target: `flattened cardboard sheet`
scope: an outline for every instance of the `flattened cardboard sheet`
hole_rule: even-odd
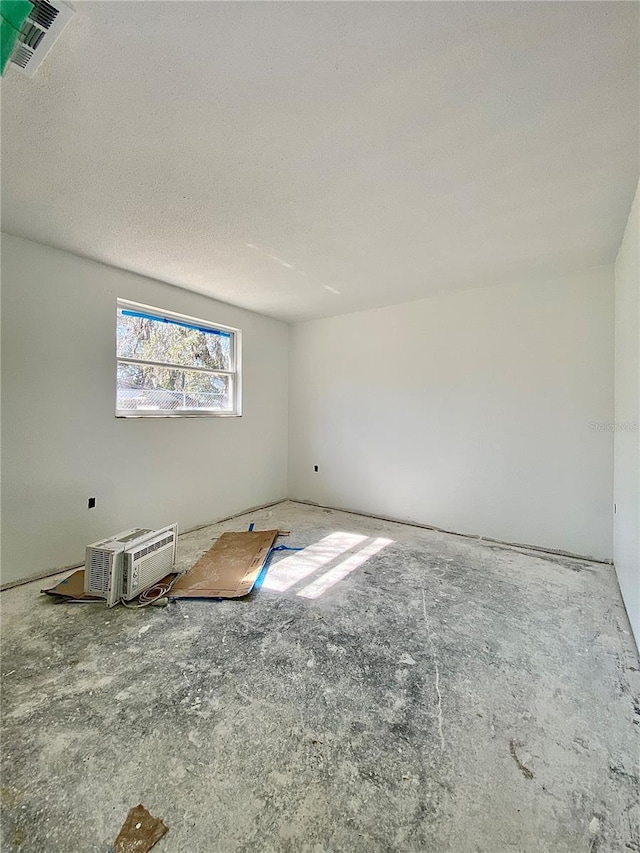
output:
[[[252,589],[270,550],[279,534],[278,529],[267,531],[235,532],[223,533],[209,550],[205,552],[190,570],[176,581],[168,598],[234,598],[246,596]]]

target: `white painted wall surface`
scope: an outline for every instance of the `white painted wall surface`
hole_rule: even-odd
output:
[[[300,324],[292,327],[290,361],[290,496],[332,506],[363,511],[439,526],[450,530],[547,547],[605,559],[612,557],[612,486],[613,434],[592,428],[591,424],[611,422],[613,415],[613,271],[612,265],[538,284],[480,289]]]
[[[636,195],[615,266],[615,410],[614,495],[617,511],[614,517],[614,560],[623,597],[636,640],[640,647],[640,431],[640,247],[640,188]]]
[[[287,431],[287,325],[204,297],[21,239],[2,234],[2,583],[84,560],[84,545],[130,526],[156,526],[178,521],[182,529],[217,519],[247,508],[286,497]],[[243,329],[243,418],[115,419],[115,316],[117,296]],[[96,509],[87,510],[87,497],[97,497]]]

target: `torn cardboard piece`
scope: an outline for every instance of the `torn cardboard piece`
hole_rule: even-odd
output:
[[[84,588],[84,583],[85,569],[78,569],[70,575],[51,588],[41,590],[41,592],[52,597],[65,601],[98,602],[104,603],[105,599],[98,596],[85,593]],[[171,583],[176,576],[175,571],[166,576],[155,584],[151,588]]]
[[[85,573],[84,569],[77,570],[54,586],[48,589],[41,590],[41,592],[47,595],[65,600],[95,601],[104,602],[102,598],[85,593],[84,588],[84,577]]]
[[[205,552],[190,570],[176,581],[169,595],[169,599],[184,598],[235,598],[242,597],[250,593],[279,534],[278,529],[267,531],[235,532],[223,533],[209,550]]]
[[[130,810],[114,844],[114,853],[147,853],[169,829],[162,820],[153,817],[141,803]]]

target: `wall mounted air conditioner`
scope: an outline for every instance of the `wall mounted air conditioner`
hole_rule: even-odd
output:
[[[87,546],[85,560],[85,593],[104,598],[108,607],[112,607],[122,599],[128,600],[135,597],[169,573],[175,562],[178,528],[176,524],[157,530],[146,528],[133,528]]]

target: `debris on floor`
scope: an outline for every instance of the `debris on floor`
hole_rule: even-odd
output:
[[[291,528],[291,535],[274,543],[311,548],[343,530],[372,540],[385,535],[395,541],[315,601],[298,593],[349,557],[331,546],[308,574],[294,566],[285,589],[273,589],[288,551],[275,552],[261,592],[237,599],[179,599],[164,610],[135,613],[98,604],[61,603],[40,593],[74,571],[2,592],[3,745],[2,764],[2,847],[21,853],[108,853],[131,807],[141,803],[170,828],[148,853],[247,853],[301,851],[317,842],[318,851],[471,853],[624,853],[640,852],[634,820],[636,772],[632,759],[639,730],[632,700],[640,694],[640,666],[612,565],[592,564],[594,571],[574,572],[531,555],[493,550],[488,558],[483,544],[408,525],[383,525],[373,519],[291,503],[269,517],[264,513],[208,527],[180,538],[177,568],[185,572],[227,530]],[[525,777],[510,753],[510,740],[518,759],[535,777]],[[441,750],[438,689],[447,749]],[[246,804],[242,791],[259,795]],[[108,735],[126,729],[127,739]]]
[[[236,598],[245,596],[250,593],[262,569],[279,534],[279,530],[257,531],[250,530],[245,532],[233,532],[223,533],[209,550],[205,552],[190,570],[177,580],[168,596],[172,599],[181,598]]]
[[[510,753],[511,756],[524,777],[529,780],[534,778],[534,774],[520,759],[516,751],[517,747],[522,746],[522,744],[517,744],[512,739],[509,743]]]
[[[148,853],[168,830],[168,828],[161,819],[153,817],[150,813],[141,803],[130,810],[116,839],[113,849],[114,853]]]

